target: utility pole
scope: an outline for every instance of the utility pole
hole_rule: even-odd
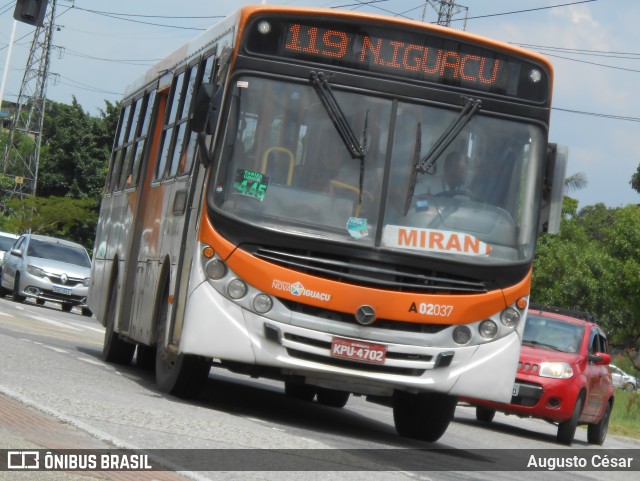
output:
[[[46,91],[56,4],[56,0],[18,0],[14,16],[16,20],[36,26],[32,43],[16,105],[16,109],[9,133],[9,137],[2,160],[2,173],[14,181],[12,189],[1,193],[6,197],[35,195],[36,191],[42,132],[46,99]],[[19,146],[20,139],[26,136],[33,140],[33,147],[26,150]]]
[[[425,2],[423,10],[422,21],[425,21],[427,6],[429,4],[436,11],[438,15],[436,24],[444,26],[451,27],[451,22],[454,18],[456,16],[464,15],[464,21],[462,30],[466,30],[466,25],[468,14],[468,7],[457,4],[452,0],[425,0]]]

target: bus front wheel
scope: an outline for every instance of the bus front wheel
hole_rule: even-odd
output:
[[[193,398],[198,394],[206,381],[211,367],[211,359],[193,355],[179,354],[169,349],[164,342],[168,308],[168,303],[165,299],[158,318],[157,339],[155,362],[156,383],[160,391],[183,398]]]
[[[397,432],[402,436],[428,442],[435,442],[443,435],[453,417],[457,403],[457,397],[439,393],[421,393],[415,394],[402,391],[395,391],[393,398],[393,412],[394,422]]]

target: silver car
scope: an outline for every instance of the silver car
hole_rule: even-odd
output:
[[[4,232],[0,232],[0,275],[1,273],[2,260],[6,251],[9,251],[16,241],[19,236],[15,234]]]
[[[60,303],[63,311],[68,312],[75,306],[80,307],[84,316],[92,316],[91,311],[86,307],[91,261],[86,249],[80,244],[52,237],[29,234],[23,234],[5,255],[2,261],[0,297],[10,292],[15,302],[23,302],[28,297],[35,298],[37,304],[43,305],[46,301]]]
[[[638,379],[635,377],[628,374],[618,367],[610,363],[609,368],[612,375],[613,386],[615,387],[624,389],[628,391],[636,391],[638,388]]]

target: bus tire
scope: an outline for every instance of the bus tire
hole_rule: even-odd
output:
[[[439,393],[421,393],[415,394],[402,391],[395,391],[393,398],[393,413],[395,428],[401,436],[428,442],[435,442],[443,435],[453,417],[457,403],[457,397]]]
[[[317,393],[317,402],[324,405],[337,408],[343,408],[346,404],[350,396],[350,392],[336,390],[332,389],[322,388],[318,388]]]
[[[481,422],[486,423],[491,423],[493,420],[496,413],[495,409],[488,408],[480,406],[476,406],[476,419]]]
[[[297,383],[292,381],[285,381],[285,396],[301,401],[309,402],[313,400],[317,392],[315,387],[301,383]]]
[[[156,355],[156,350],[155,346],[149,346],[142,344],[138,344],[136,348],[136,366],[141,368],[145,370],[152,371],[155,369]]]
[[[109,298],[108,310],[106,314],[107,319],[103,347],[103,352],[102,357],[105,362],[126,365],[130,365],[135,349],[135,344],[126,341],[120,338],[119,334],[114,329],[116,310],[116,304],[117,296],[115,290],[112,286]]]
[[[157,321],[157,337],[155,364],[156,382],[158,389],[162,392],[186,399],[196,397],[206,382],[211,368],[211,359],[193,355],[179,354],[167,349],[164,341],[168,310],[167,296],[165,294]]]

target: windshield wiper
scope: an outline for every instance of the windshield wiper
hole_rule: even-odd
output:
[[[354,131],[336,99],[324,73],[322,72],[311,72],[310,77],[311,82],[337,131],[342,139],[345,146],[353,159],[360,159],[359,198],[359,204],[362,204],[362,197],[364,173],[365,145],[368,126],[368,119],[369,111],[367,110],[364,127],[362,145],[358,140]]]
[[[440,156],[448,147],[480,108],[482,104],[480,100],[467,97],[462,97],[465,102],[462,110],[433,145],[427,154],[420,160],[419,156],[414,156],[414,161],[409,184],[405,201],[404,215],[406,216],[414,193],[417,174],[419,173],[423,174],[429,171],[433,167]]]

